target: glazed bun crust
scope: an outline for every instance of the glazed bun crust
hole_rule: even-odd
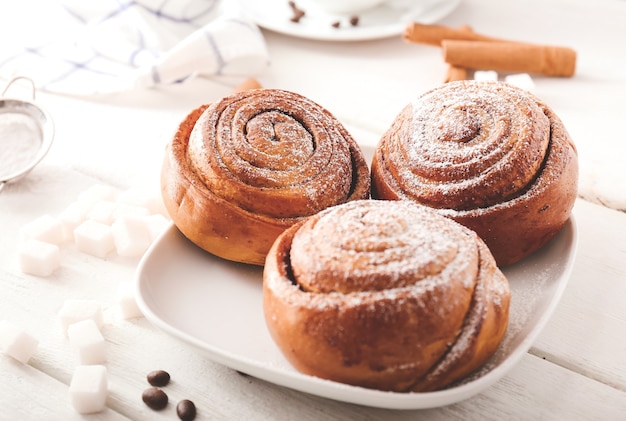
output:
[[[508,322],[510,295],[509,285],[484,243],[473,232],[428,208],[406,201],[356,201],[330,208],[288,229],[277,239],[268,255],[264,269],[263,302],[266,321],[271,335],[287,359],[302,373],[362,387],[399,392],[438,390],[476,370],[495,352],[504,335]]]
[[[254,89],[230,95],[213,104],[200,107],[189,114],[181,124],[172,142],[168,145],[161,173],[161,189],[165,205],[173,221],[183,234],[204,250],[228,260],[262,265],[269,248],[280,233],[293,224],[327,207],[352,200],[369,198],[370,189],[369,169],[359,147],[343,126],[326,110],[312,101],[292,92],[270,89]]]
[[[531,94],[502,82],[461,81],[448,83],[421,96],[402,111],[377,146],[372,163],[372,196],[377,199],[396,200],[410,200],[435,208],[442,214],[474,230],[487,244],[499,265],[507,265],[521,260],[549,241],[564,225],[569,218],[577,195],[578,165],[577,151],[561,120],[549,107]]]

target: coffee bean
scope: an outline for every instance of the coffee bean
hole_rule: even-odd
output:
[[[288,3],[293,13],[292,17],[290,19],[292,22],[297,23],[305,16],[305,14],[304,10],[298,8],[298,7],[295,2],[296,1],[289,1]]]
[[[154,410],[160,410],[166,407],[168,402],[168,397],[166,393],[162,390],[156,387],[152,387],[145,390],[142,394],[142,399],[145,404],[149,407]]]
[[[160,370],[155,370],[147,374],[147,380],[150,385],[155,386],[161,387],[167,385],[170,380],[170,375],[166,371]]]
[[[179,402],[176,407],[176,411],[179,418],[183,421],[191,421],[195,419],[196,415],[196,409],[195,404],[191,401],[186,399]]]

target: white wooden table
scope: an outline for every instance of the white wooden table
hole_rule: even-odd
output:
[[[156,368],[169,371],[174,381],[167,388],[172,402],[189,397],[199,409],[198,419],[382,419],[386,420],[431,419],[623,419],[626,413],[626,227],[623,121],[626,111],[626,26],[626,2],[618,0],[562,0],[515,2],[464,0],[459,8],[441,22],[453,26],[469,24],[477,31],[499,37],[570,46],[579,52],[577,75],[571,79],[535,78],[536,93],[557,111],[577,144],[581,163],[580,198],[574,210],[579,232],[579,248],[572,276],[557,310],[532,348],[509,374],[485,392],[452,406],[419,411],[396,411],[348,404],[304,394],[248,377],[210,361],[194,349],[168,336],[144,318],[121,320],[114,315],[116,287],[123,280],[133,280],[137,259],[101,259],[66,250],[60,270],[43,279],[20,272],[16,252],[19,227],[45,213],[57,214],[92,184],[157,189],[163,149],[182,117],[192,108],[226,94],[232,87],[201,79],[159,90],[89,99],[40,94],[41,103],[52,112],[57,127],[55,142],[48,156],[25,180],[5,187],[0,196],[0,319],[16,323],[39,340],[39,347],[27,366],[0,355],[0,419],[176,419],[173,406],[159,413],[145,407],[140,394],[146,387],[145,375]],[[405,44],[397,38],[351,43],[332,43],[298,39],[264,31],[273,61],[270,70],[258,78],[264,86],[299,91],[335,113],[361,144],[373,146],[402,107],[416,95],[441,83],[446,70],[437,48]],[[107,410],[94,416],[79,416],[68,400],[68,386],[76,361],[60,328],[56,313],[67,298],[93,298],[104,306],[110,389]]]

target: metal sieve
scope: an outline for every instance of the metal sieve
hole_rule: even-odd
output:
[[[0,192],[6,183],[17,180],[24,176],[36,166],[47,153],[52,143],[54,135],[54,125],[50,115],[45,109],[35,103],[35,85],[31,79],[21,76],[10,80],[0,96]],[[19,79],[28,81],[32,89],[31,99],[20,99],[6,98],[5,95],[10,87]]]

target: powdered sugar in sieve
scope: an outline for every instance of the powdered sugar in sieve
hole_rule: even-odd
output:
[[[54,126],[49,113],[34,102],[34,85],[30,79],[18,77],[8,83],[0,98],[0,191],[5,183],[16,180],[24,176],[40,162],[49,150],[54,136]],[[30,82],[32,87],[32,100],[6,98],[5,95],[9,87],[19,79],[24,79]]]

